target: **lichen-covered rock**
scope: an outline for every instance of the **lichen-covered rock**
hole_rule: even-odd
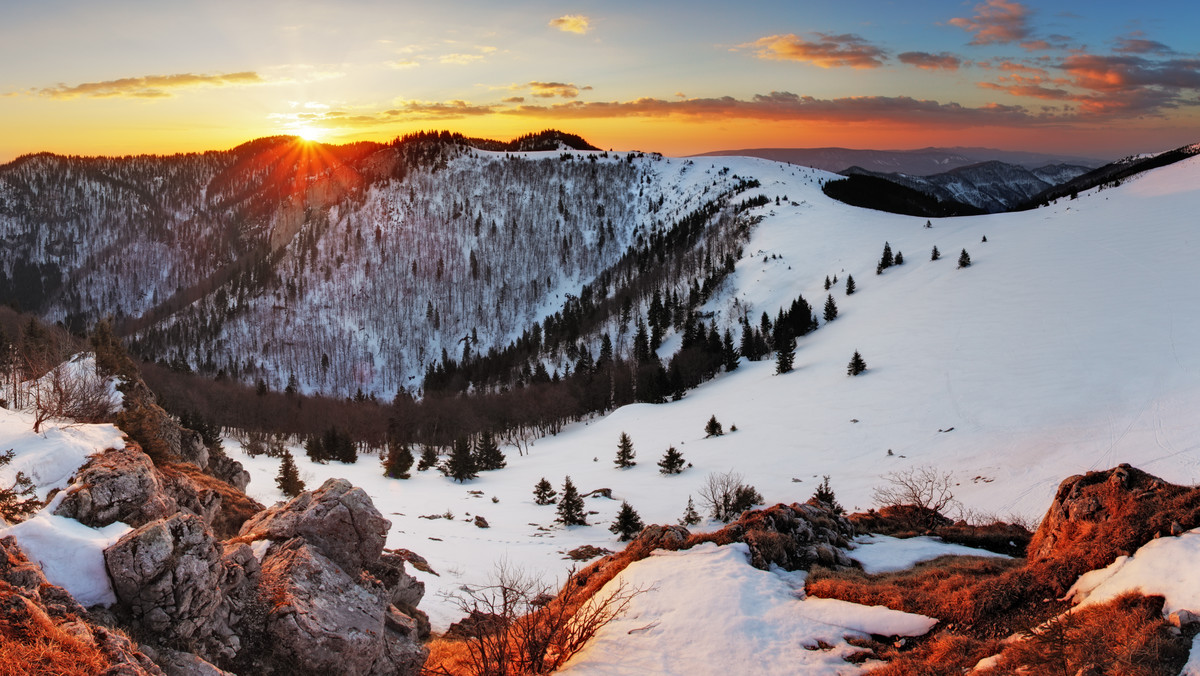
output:
[[[649,555],[654,549],[662,549],[673,551],[684,548],[691,534],[685,527],[678,525],[648,525],[630,541],[625,551],[632,553],[635,559],[639,559]]]
[[[286,503],[269,508],[246,522],[240,532],[241,536],[256,536],[278,541],[285,541],[299,536],[320,550],[322,554],[336,563],[344,570],[354,574],[379,560],[391,523],[380,514],[365,491],[351,485],[346,479],[328,479],[317,491],[303,493]]]
[[[383,590],[362,586],[319,549],[299,537],[270,549],[262,564],[262,589],[268,597],[270,610],[264,625],[271,657],[264,667],[281,674],[281,665],[287,665],[287,674],[417,674],[423,664],[426,653],[417,640],[415,622],[390,604]]]
[[[176,514],[170,518],[153,522],[128,533],[104,552],[106,564],[121,611],[135,630],[161,638],[165,645],[189,646],[212,637],[216,629],[210,620],[222,602],[223,595],[219,585],[222,570],[220,551],[202,519],[191,514]]]
[[[65,498],[55,510],[54,514],[75,519],[88,526],[101,527],[120,521],[136,527],[167,516],[177,511],[178,505],[166,492],[150,458],[135,448],[109,450],[92,458],[77,475]]]
[[[744,541],[750,548],[750,564],[765,571],[775,565],[788,570],[805,570],[817,563],[828,566],[851,566],[854,562],[844,553],[855,533],[854,525],[843,515],[836,513],[824,505],[811,502],[803,504],[778,504],[770,508],[748,512],[722,530],[705,537],[721,544]]]
[[[250,473],[244,469],[242,464],[222,453],[212,453],[209,458],[208,471],[215,477],[235,487],[240,491],[244,491],[250,480]]]

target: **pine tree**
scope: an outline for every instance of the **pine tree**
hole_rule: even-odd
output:
[[[11,523],[15,523],[34,513],[41,507],[41,502],[36,495],[36,487],[32,480],[26,476],[24,472],[17,472],[12,485],[8,488],[0,490],[0,518]],[[0,453],[0,468],[7,464],[16,456],[12,448]]]
[[[561,498],[557,506],[558,520],[566,526],[587,525],[583,499],[568,475],[561,490]]]
[[[613,523],[610,525],[609,530],[615,534],[619,535],[619,541],[627,541],[639,533],[644,528],[644,524],[635,510],[627,502],[623,501],[618,513]]]
[[[421,456],[417,467],[418,471],[424,471],[437,466],[439,461],[437,449],[431,445],[427,445],[423,447]]]
[[[619,468],[627,468],[636,465],[634,458],[636,454],[633,447],[631,439],[627,433],[622,432],[619,438],[618,449],[615,461],[615,465]]]
[[[685,461],[683,456],[674,446],[670,446],[666,451],[658,463],[660,473],[664,475],[678,474],[682,472]]]
[[[485,430],[481,435],[477,443],[475,455],[478,470],[483,471],[497,470],[506,467],[506,459],[498,445],[493,434],[490,430]]]
[[[701,522],[701,517],[695,508],[693,499],[689,495],[688,504],[684,516],[679,520],[680,525],[689,526],[693,526]]]
[[[838,316],[838,309],[832,295],[828,295],[824,308],[824,318],[827,323],[833,321]]]
[[[395,479],[410,479],[410,471],[414,462],[414,458],[408,445],[389,440],[387,457],[384,463],[384,476]]]
[[[285,451],[281,463],[279,472],[276,478],[276,485],[287,498],[295,497],[305,490],[305,483],[299,476],[298,470],[290,451]]]
[[[986,243],[988,241],[986,235],[983,235],[981,241],[982,243]]]
[[[858,351],[856,350],[848,365],[847,373],[851,376],[856,376],[865,371],[867,369],[865,362]]]
[[[557,493],[549,482],[543,477],[535,486],[534,493],[536,505],[545,505],[554,504]]]
[[[931,256],[930,260],[935,261],[939,259],[941,255],[939,250],[935,244],[931,252]]]
[[[836,514],[844,514],[844,509],[837,501],[833,490],[830,485],[830,479],[829,475],[824,475],[822,483],[817,488],[812,497],[812,500],[828,508]]]
[[[724,433],[723,428],[714,413],[707,422],[704,429],[706,437],[722,436]]]
[[[852,275],[848,275],[846,279],[845,288],[845,292],[846,296],[854,294],[856,290],[856,286]]]
[[[971,259],[964,247],[961,252],[960,256],[958,260],[958,268],[963,268],[971,266]]]
[[[791,372],[794,364],[795,350],[795,342],[788,331],[781,337],[776,352],[776,375],[785,374]]]
[[[466,480],[476,478],[478,469],[469,441],[466,437],[459,437],[455,441],[450,455],[443,467],[443,474],[461,483]]]
[[[731,372],[737,369],[739,364],[738,353],[734,346],[733,342],[732,331],[727,327],[722,338],[722,362],[726,372]]]
[[[824,289],[828,291],[831,288],[832,284],[828,275],[826,275],[824,282]]]
[[[884,248],[881,256],[880,265],[884,269],[890,267],[894,264],[894,260],[891,248],[889,243],[885,242]]]
[[[903,264],[903,255],[901,251],[897,251],[895,256],[894,265],[898,266]]]

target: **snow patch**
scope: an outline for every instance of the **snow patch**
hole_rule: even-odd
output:
[[[75,520],[42,511],[25,521],[0,531],[0,537],[13,535],[27,557],[40,565],[49,582],[64,588],[83,606],[109,605],[117,601],[105,566],[103,551],[133,529],[127,525],[119,522],[97,529],[86,526]]]
[[[847,554],[861,564],[865,573],[874,574],[904,570],[912,567],[919,563],[935,559],[941,556],[971,556],[1005,558],[1012,558],[1005,555],[985,550],[944,542],[939,538],[928,536],[922,536],[910,538],[898,538],[882,535],[868,535],[855,538],[856,549]]]

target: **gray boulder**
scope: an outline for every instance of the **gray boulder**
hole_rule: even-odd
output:
[[[343,479],[328,479],[317,491],[303,493],[284,504],[269,508],[244,523],[238,537],[264,538],[280,542],[300,536],[348,573],[354,574],[379,560],[391,524],[374,506],[366,492]]]
[[[425,652],[418,641],[415,621],[390,604],[383,589],[360,585],[318,548],[298,537],[271,549],[262,563],[262,587],[270,591],[272,603],[266,620],[265,631],[273,665],[288,665],[288,672],[298,674],[417,674],[424,662]]]
[[[144,453],[133,448],[109,450],[91,459],[77,475],[67,495],[55,511],[56,515],[72,518],[92,527],[103,527],[118,521],[137,527],[173,513],[178,509],[177,502],[167,494],[150,458]]]

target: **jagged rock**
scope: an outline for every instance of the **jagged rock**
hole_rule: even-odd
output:
[[[1168,617],[1168,622],[1175,627],[1182,628],[1195,623],[1200,622],[1200,616],[1187,609],[1182,609],[1172,612]]]
[[[474,525],[480,528],[485,529],[491,527],[487,521],[484,517],[480,515],[476,515],[474,518]]]
[[[212,619],[224,598],[219,584],[222,571],[221,556],[213,536],[200,518],[189,514],[176,514],[170,518],[153,522],[130,532],[104,551],[105,560],[121,612],[136,631],[157,637],[165,645],[194,646],[220,633]],[[237,652],[238,646],[232,644],[221,651],[231,655]]]
[[[324,555],[321,549],[295,537],[280,546],[272,547],[262,564],[262,588],[269,591],[271,604],[265,627],[272,663],[288,666],[288,674],[418,674],[425,659],[425,649],[417,642],[415,622],[395,609],[388,601],[382,589],[374,590],[359,585],[334,561]]]
[[[384,552],[376,563],[369,567],[369,572],[380,581],[388,592],[389,602],[399,607],[406,605],[412,607],[417,606],[423,597],[425,590],[425,586],[423,582],[408,574],[405,567],[406,558],[402,555],[392,552]]]
[[[853,563],[843,550],[848,547],[855,533],[854,525],[843,515],[838,514],[823,505],[810,502],[805,504],[777,505],[766,509],[747,512],[723,529],[706,537],[718,543],[744,542],[750,547],[750,564],[765,571],[773,564],[788,570],[805,570],[817,563],[827,566],[852,566]]]
[[[673,551],[683,548],[691,536],[685,527],[678,525],[648,525],[630,541],[625,551],[633,553],[635,560],[648,556],[650,552],[656,549],[662,549]]]
[[[244,491],[250,480],[250,473],[246,471],[241,463],[229,457],[223,453],[213,453],[209,459],[208,471],[215,477],[235,487],[240,491]]]
[[[223,670],[194,654],[161,647],[142,646],[142,651],[168,676],[236,676],[230,672]]]
[[[1115,518],[1132,520],[1128,528],[1122,528],[1122,537],[1129,540],[1118,545],[1130,551],[1159,535],[1187,530],[1179,522],[1184,516],[1164,506],[1156,508],[1156,495],[1166,499],[1179,492],[1193,490],[1175,486],[1127,464],[1122,464],[1114,468],[1070,477],[1060,484],[1052,503],[1030,543],[1028,555],[1032,561],[1053,556],[1057,548],[1102,524],[1107,524]],[[1195,514],[1187,514],[1188,524],[1195,520]],[[1135,516],[1142,511],[1147,512],[1144,517]]]
[[[166,492],[150,458],[135,448],[109,450],[92,458],[77,475],[67,495],[55,511],[56,515],[72,518],[92,527],[103,527],[118,521],[137,527],[176,512],[179,506]]]
[[[354,487],[344,479],[328,479],[317,491],[303,493],[286,503],[269,508],[246,522],[239,531],[241,536],[255,535],[277,541],[284,541],[298,536],[302,537],[345,570],[354,573],[376,562],[381,554],[391,522],[382,517],[363,489]]]

